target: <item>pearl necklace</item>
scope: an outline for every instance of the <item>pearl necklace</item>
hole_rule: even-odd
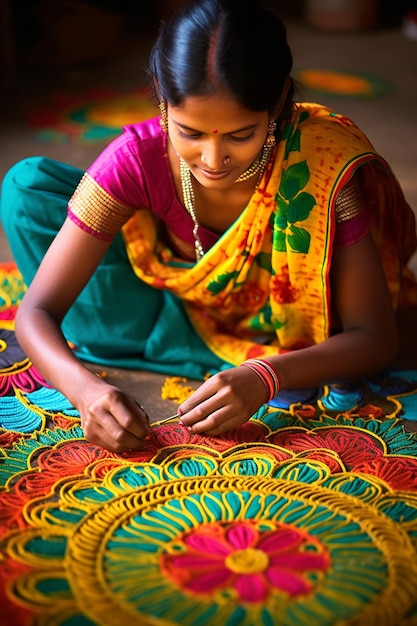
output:
[[[195,198],[191,175],[191,171],[183,159],[179,156],[180,164],[180,174],[183,198],[185,207],[187,211],[190,215],[194,224],[193,229],[194,243],[196,259],[198,262],[204,255],[204,250],[198,232],[200,226],[195,211]],[[265,144],[261,154],[252,164],[249,168],[242,173],[234,182],[237,183],[245,181],[259,173],[258,179],[254,190],[256,190],[262,177],[265,168],[270,158],[272,150],[274,146]]]

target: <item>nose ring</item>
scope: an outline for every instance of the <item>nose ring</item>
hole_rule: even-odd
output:
[[[229,164],[230,162],[230,158],[229,156],[225,156],[223,161],[225,165],[226,164]]]

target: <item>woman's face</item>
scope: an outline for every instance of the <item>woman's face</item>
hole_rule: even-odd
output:
[[[179,106],[168,105],[168,126],[169,138],[175,151],[186,163],[199,183],[207,188],[224,189],[231,185],[253,162],[261,151],[268,132],[269,116],[268,111],[254,112],[242,107],[233,97],[226,93],[222,92],[209,96],[190,96]]]

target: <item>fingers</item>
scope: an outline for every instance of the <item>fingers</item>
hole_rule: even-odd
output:
[[[139,450],[143,448],[146,443],[146,436],[138,437],[134,435],[122,427],[110,413],[103,412],[98,416],[94,416],[94,421],[90,419],[82,420],[83,429],[86,439],[95,444],[102,447],[111,452],[120,453],[130,450]]]
[[[83,429],[86,439],[111,451],[119,453],[131,449],[140,449],[144,446],[151,431],[147,414],[138,402],[118,389],[109,386],[105,392],[100,394],[89,406],[80,411]]]
[[[220,374],[216,374],[203,383],[201,386],[197,388],[195,392],[180,405],[178,409],[179,414],[184,414],[189,412],[198,407],[200,407],[203,402],[212,398],[218,393],[222,386]]]
[[[223,432],[227,432],[225,431],[226,424],[229,420],[222,406],[217,409],[214,408],[212,401],[209,405],[202,403],[192,410],[185,414],[182,414],[179,423],[196,433],[215,434],[220,434],[223,426]]]
[[[227,414],[227,412],[221,410],[210,414],[205,418],[195,422],[189,426],[181,418],[180,423],[189,428],[191,432],[198,434],[202,434],[210,436],[219,436],[235,429],[247,421],[250,418],[242,414],[233,416]]]
[[[219,435],[236,428],[246,422],[259,408],[265,402],[265,388],[259,377],[247,367],[237,367],[219,373],[209,379],[188,399],[178,408],[181,415],[180,423],[189,428],[196,433],[203,433],[209,435]]]
[[[151,432],[148,415],[141,405],[135,400],[125,395],[118,398],[117,404],[112,409],[112,413],[121,427],[132,435],[138,438],[142,438]]]

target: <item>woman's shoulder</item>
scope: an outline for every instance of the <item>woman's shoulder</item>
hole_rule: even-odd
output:
[[[160,118],[158,116],[138,122],[139,123],[130,124],[123,127],[122,136],[131,141],[136,142],[159,140],[161,139],[163,133],[159,122]]]
[[[110,143],[105,152],[121,152],[127,155],[144,156],[148,153],[155,155],[165,150],[164,139],[162,131],[159,124],[159,116],[136,123],[124,126],[120,135]]]
[[[164,189],[166,185],[156,186],[155,182],[164,178],[169,180],[169,170],[166,155],[166,141],[159,125],[159,118],[153,118],[142,122],[125,126],[121,134],[108,144],[89,167],[87,173],[102,189],[121,202],[133,207],[149,205],[149,196],[156,193],[160,186]]]
[[[306,136],[310,135],[313,139],[317,140],[318,136],[322,141],[328,139],[332,142],[349,140],[353,149],[366,150],[375,151],[369,139],[353,120],[346,115],[338,112],[328,106],[313,102],[297,102],[295,105],[295,114],[293,122]],[[316,135],[319,131],[320,135]]]
[[[159,117],[124,126],[120,134],[105,147],[88,169],[91,176],[98,177],[110,169],[145,170],[149,167],[154,168],[156,163],[160,167],[161,162],[166,160],[166,142],[159,124]]]

